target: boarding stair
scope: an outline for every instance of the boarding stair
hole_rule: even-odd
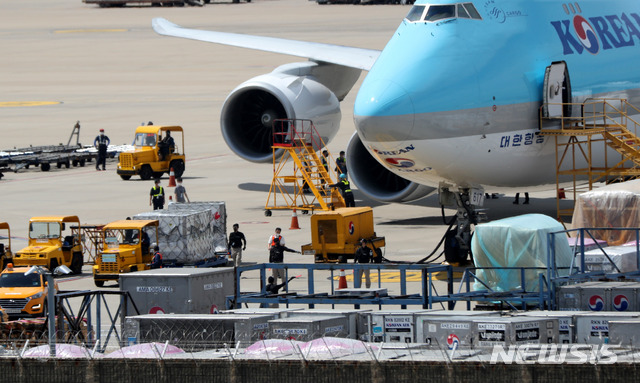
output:
[[[325,145],[311,120],[303,119],[279,119],[274,121],[273,130],[273,177],[265,209],[265,215],[270,216],[273,209],[296,209],[306,213],[316,210],[328,211],[337,208],[346,206],[343,197],[336,188],[327,188],[327,185],[334,184],[328,165],[334,162],[330,154],[325,158],[326,167],[318,153]]]
[[[574,203],[579,192],[592,190],[594,184],[599,182],[610,183],[640,178],[640,141],[639,135],[640,123],[628,115],[640,115],[640,109],[632,105],[625,99],[590,99],[580,104],[573,103],[555,104],[562,105],[564,111],[580,109],[579,113],[567,113],[572,116],[558,116],[548,117],[543,113],[549,107],[545,103],[540,109],[540,134],[554,137],[556,150],[556,177],[558,220],[563,216],[571,216],[574,208],[560,209],[560,199],[565,195],[565,191],[572,193]],[[605,153],[603,166],[594,166],[593,151],[601,144]],[[615,150],[619,155],[611,156],[608,148]],[[567,182],[572,186],[566,187]]]

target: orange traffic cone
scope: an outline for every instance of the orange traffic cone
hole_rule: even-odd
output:
[[[290,230],[299,229],[300,229],[297,215],[295,207],[293,210],[291,225]]]
[[[168,187],[176,187],[175,176],[173,168],[171,166],[169,176],[170,174],[169,180]]]
[[[339,284],[337,289],[344,289],[348,288],[345,271],[346,270],[342,269],[340,271],[339,280]]]

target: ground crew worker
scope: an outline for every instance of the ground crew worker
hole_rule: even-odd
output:
[[[346,163],[345,152],[341,150],[339,156],[336,160],[336,167],[335,169],[338,174],[344,174],[346,178],[347,174],[347,168]]]
[[[286,251],[300,254],[301,252],[288,248],[280,243],[280,239],[274,237],[273,244],[270,249],[269,262],[272,263],[283,263],[284,259],[284,252]],[[272,268],[272,275],[276,282],[279,277],[284,283],[285,274],[284,269],[280,268]]]
[[[176,198],[176,202],[181,203],[190,202],[186,189],[182,184],[182,178],[178,178],[176,179],[177,185],[174,190],[174,191]]]
[[[246,239],[243,233],[238,231],[239,226],[236,222],[233,226],[233,232],[229,234],[228,249],[233,259],[235,268],[241,266],[242,251],[246,249]]]
[[[100,165],[102,165],[102,171],[106,170],[106,163],[107,149],[110,143],[110,139],[104,134],[104,129],[100,129],[100,133],[94,140],[94,146],[98,151],[98,155],[96,165],[96,170],[100,171]]]
[[[373,253],[372,249],[366,246],[366,240],[362,238],[361,242],[361,246],[356,250],[354,258],[354,263],[366,264],[370,263],[373,259]],[[357,269],[356,272],[355,280],[361,280],[364,271],[366,288],[370,288],[371,284],[370,277],[370,269]]]
[[[174,152],[175,147],[175,143],[174,139],[170,136],[170,131],[166,131],[165,133],[165,137],[160,141],[158,145],[160,150],[160,160],[166,160],[169,154]]]
[[[280,284],[275,284],[275,281],[273,276],[269,276],[268,279],[268,283],[265,287],[265,292],[269,294],[276,295],[279,293],[280,288],[281,288],[287,285],[287,283],[296,278],[294,275],[294,277],[290,277],[288,281]],[[276,303],[269,304],[270,309],[271,308],[278,308],[280,304]],[[266,307],[266,303],[262,303],[260,307],[262,308]]]
[[[165,199],[165,195],[163,187],[160,186],[160,179],[154,180],[155,186],[151,188],[150,193],[150,199],[149,206],[153,205],[153,210],[162,210],[164,205]]]
[[[285,245],[285,241],[283,236],[281,236],[281,228],[277,227],[275,230],[275,234],[271,235],[268,242],[268,249],[271,250],[271,249],[274,244],[274,239],[278,239],[280,244],[284,246]]]
[[[346,178],[346,174],[340,174],[340,179],[338,183],[332,185],[328,185],[329,189],[330,188],[336,187],[340,189],[343,197],[345,201],[346,207],[355,207],[355,202],[353,193],[350,186],[350,182]]]
[[[156,243],[153,248],[154,252],[154,253],[150,267],[151,269],[155,269],[162,268],[162,255],[159,251],[159,247]]]

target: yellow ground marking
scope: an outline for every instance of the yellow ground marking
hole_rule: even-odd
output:
[[[50,105],[61,104],[61,102],[57,101],[15,101],[13,102],[0,102],[0,107],[16,107],[37,106]]]
[[[57,30],[53,32],[59,34],[68,33],[95,33],[116,32],[125,32],[128,30],[126,29],[74,29],[70,30]]]
[[[399,271],[384,271],[379,273],[381,282],[400,282],[401,280]],[[421,282],[421,271],[406,271],[406,282]],[[434,274],[434,279],[441,280],[446,280],[447,276],[447,272],[439,272]],[[372,282],[378,282],[378,272],[372,269],[370,273],[370,278]],[[354,279],[352,269],[348,271],[345,271],[347,281],[352,283]],[[461,278],[462,274],[461,272],[453,272],[453,278]],[[334,275],[334,280],[339,281],[339,272]]]

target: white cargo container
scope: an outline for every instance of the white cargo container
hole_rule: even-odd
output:
[[[609,343],[609,321],[620,320],[628,320],[634,318],[640,318],[640,313],[636,312],[634,313],[602,312],[595,313],[574,313],[574,320],[576,332],[575,343],[598,344]]]
[[[308,341],[319,338],[326,337],[337,337],[346,338],[348,333],[348,321],[345,316],[325,315],[326,316],[292,317],[270,320],[269,324],[271,339],[288,339],[302,341]]]
[[[489,317],[480,319],[473,319],[472,328],[476,337],[475,345],[483,347],[488,347],[499,345],[504,347],[512,345],[531,344],[551,344],[558,343],[559,329],[558,319],[552,318],[507,317],[493,318]]]

